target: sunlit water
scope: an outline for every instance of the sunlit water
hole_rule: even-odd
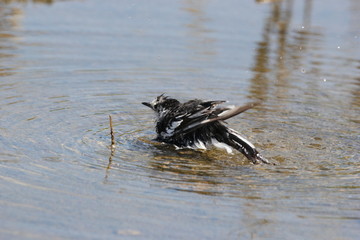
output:
[[[336,1],[307,0],[281,1],[261,4],[255,1],[88,1],[0,1],[0,239],[311,239],[358,239],[360,232],[360,124],[360,4],[358,0]],[[257,145],[261,153],[277,165],[251,165],[241,154],[229,155],[222,151],[212,150],[206,152],[181,150],[154,142],[153,113],[141,104],[164,92],[183,101],[193,98],[229,100],[229,104],[243,104],[258,99],[263,104],[227,122]],[[116,142],[115,150],[110,148],[108,115],[112,115]]]

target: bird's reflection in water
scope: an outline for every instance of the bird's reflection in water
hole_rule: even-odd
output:
[[[149,162],[149,169],[151,169],[151,178],[160,182],[166,188],[174,189],[180,191],[185,191],[208,195],[220,195],[224,194],[224,187],[231,185],[237,182],[233,175],[235,171],[239,172],[243,169],[247,170],[250,164],[241,154],[228,155],[225,151],[214,149],[203,151],[188,149],[177,149],[170,145],[157,143],[153,146],[157,149],[153,151],[153,157]]]

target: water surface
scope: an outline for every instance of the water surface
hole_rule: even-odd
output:
[[[103,1],[88,0],[84,1],[0,1],[0,238],[5,239],[339,239],[357,239],[360,233],[360,144],[360,23],[360,3],[356,1],[287,0],[264,3],[260,1]],[[228,100],[230,104],[242,104],[252,101],[263,101],[261,105],[227,122],[256,145],[261,153],[277,165],[252,165],[240,154],[229,155],[216,149],[205,152],[181,150],[154,142],[153,113],[141,104],[164,92],[183,101],[193,98]],[[115,151],[110,148],[108,116],[112,114],[116,141]]]

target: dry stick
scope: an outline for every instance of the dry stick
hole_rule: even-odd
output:
[[[112,122],[112,118],[110,114],[109,116],[110,129],[111,141],[111,153],[110,155],[108,164],[107,169],[108,170],[110,169],[112,161],[112,158],[114,154],[115,148],[115,140],[113,128]],[[107,174],[106,177],[107,179]]]
[[[115,141],[114,134],[113,130],[112,119],[111,115],[109,115],[110,128],[111,142],[111,146],[114,147],[115,145]]]

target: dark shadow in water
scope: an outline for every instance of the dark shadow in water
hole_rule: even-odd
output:
[[[283,99],[288,97],[287,91],[290,89],[289,84],[290,77],[296,69],[300,66],[301,55],[294,48],[301,46],[302,50],[306,50],[306,46],[312,33],[308,31],[311,27],[311,22],[312,0],[306,0],[304,3],[302,30],[295,34],[290,34],[289,29],[292,20],[294,4],[293,0],[275,1],[270,3],[271,9],[268,16],[264,21],[264,26],[262,34],[262,40],[257,43],[258,46],[256,50],[254,64],[252,68],[254,75],[250,80],[249,98],[261,100],[265,101],[273,96],[279,99]],[[275,89],[272,93],[271,91],[275,85]],[[307,54],[302,51],[302,55]]]
[[[287,104],[289,102],[297,102],[302,105],[306,104],[309,106],[307,112],[315,111],[325,105],[332,101],[333,97],[323,90],[323,85],[329,78],[337,81],[344,76],[345,71],[344,66],[349,70],[351,84],[355,86],[350,91],[351,97],[348,104],[356,107],[360,106],[359,87],[360,78],[351,76],[359,72],[360,66],[360,60],[355,58],[340,56],[336,58],[333,57],[334,52],[330,52],[326,47],[326,35],[324,35],[322,29],[312,25],[312,14],[314,5],[312,0],[304,0],[302,11],[302,24],[295,29],[290,29],[293,16],[293,12],[297,11],[293,0],[275,1],[268,4],[271,9],[268,17],[264,19],[264,25],[262,33],[262,39],[257,43],[258,47],[256,49],[254,63],[252,68],[253,76],[250,80],[249,94],[249,98],[261,100],[266,102],[275,98],[273,102],[277,105],[285,104],[291,107],[296,107],[292,104]],[[350,13],[350,29],[359,29],[359,17],[360,1],[351,1],[349,4],[351,8]],[[292,90],[299,90],[303,95],[298,97],[288,92]],[[282,107],[274,107],[271,111],[283,111]],[[359,38],[358,33],[354,31],[354,39]],[[265,103],[265,108],[260,114],[268,110]],[[339,73],[331,70],[340,69]]]

